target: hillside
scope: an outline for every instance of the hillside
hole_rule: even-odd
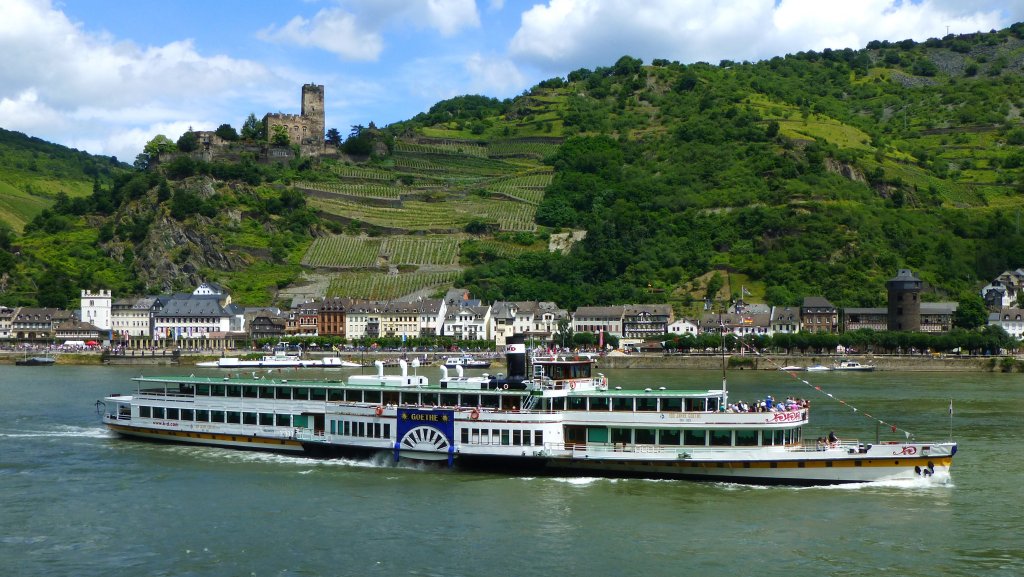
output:
[[[116,158],[96,156],[30,137],[21,133],[0,128],[0,222],[14,230],[20,232],[25,224],[47,207],[53,204],[59,193],[63,192],[70,197],[82,197],[92,192],[94,180],[108,181],[114,172],[127,170],[128,166],[118,162]]]
[[[659,60],[646,64],[627,56],[607,68],[580,70],[546,81],[510,101],[470,95],[441,102],[413,119],[380,129],[358,127],[349,140],[366,141],[360,152],[275,166],[177,159],[147,173],[121,176],[96,190],[89,186],[32,219],[18,243],[21,258],[8,282],[0,283],[0,301],[32,302],[35,286],[73,295],[75,287],[103,284],[123,293],[184,288],[198,279],[222,282],[246,305],[338,294],[376,298],[437,292],[454,283],[485,299],[550,299],[568,306],[669,300],[681,311],[695,308],[705,296],[726,300],[747,289],[755,300],[794,305],[805,294],[822,294],[841,306],[874,306],[884,299],[884,281],[900,267],[911,267],[929,284],[926,299],[955,299],[1008,268],[1017,268],[1024,243],[1018,224],[1024,189],[1024,75],[1024,25],[994,33],[899,43],[873,42],[864,50],[805,52],[755,63],[684,64]],[[584,229],[587,236],[564,253],[547,251],[552,235]]]

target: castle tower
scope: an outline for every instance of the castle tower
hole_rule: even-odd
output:
[[[303,142],[308,141],[315,145],[322,145],[324,141],[325,131],[324,100],[324,85],[306,84],[302,86],[301,109],[301,115],[304,120],[304,127],[306,132],[303,136]]]
[[[897,276],[887,281],[888,301],[887,328],[891,331],[920,331],[921,316],[920,311],[920,293],[923,282],[909,269],[900,269]]]
[[[91,324],[103,330],[109,331],[112,327],[112,298],[110,290],[102,289],[94,292],[89,290],[81,290],[80,312],[80,320]]]

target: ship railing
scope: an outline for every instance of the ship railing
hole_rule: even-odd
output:
[[[839,449],[848,452],[856,452],[863,448],[863,444],[859,441],[854,439],[841,440],[831,443],[827,441],[815,441],[806,439],[801,443],[788,446],[787,449],[793,452],[819,452],[829,450]]]

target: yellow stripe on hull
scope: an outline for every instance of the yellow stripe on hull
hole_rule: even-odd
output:
[[[189,431],[172,430],[111,424],[106,424],[109,429],[122,435],[174,442],[199,444],[259,450],[302,452],[303,448],[300,442],[294,439],[267,437],[251,435],[235,435]]]

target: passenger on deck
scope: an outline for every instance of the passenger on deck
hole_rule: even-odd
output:
[[[828,438],[828,442],[831,447],[835,447],[838,446],[840,440],[839,440],[834,431],[830,431]]]

